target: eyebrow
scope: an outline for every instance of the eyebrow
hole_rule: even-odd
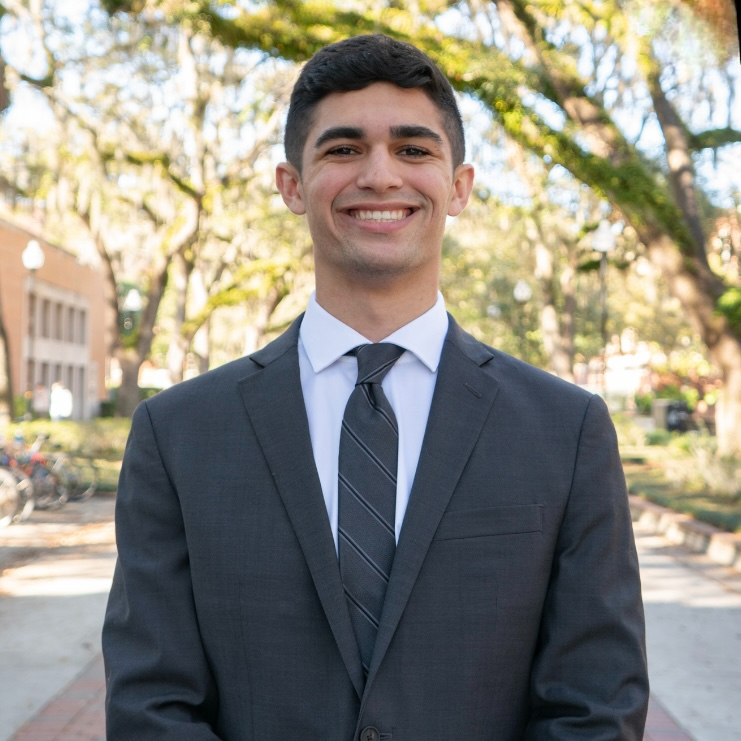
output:
[[[392,127],[390,131],[392,139],[399,139],[416,138],[429,139],[435,142],[438,146],[443,146],[443,140],[441,136],[433,130],[425,126],[419,125],[402,125]]]
[[[363,138],[364,134],[364,130],[360,127],[342,126],[328,128],[319,136],[314,145],[317,149],[329,141],[337,139],[345,139],[358,140]]]
[[[401,139],[416,138],[428,139],[434,141],[438,146],[443,146],[443,140],[441,136],[430,128],[420,125],[400,125],[391,127],[390,132],[391,138],[395,140]],[[333,140],[340,139],[361,140],[365,135],[365,130],[359,127],[349,126],[339,126],[326,129],[317,139],[313,148],[319,148],[328,142]]]

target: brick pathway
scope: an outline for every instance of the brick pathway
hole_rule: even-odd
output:
[[[105,682],[102,655],[95,659],[68,685],[55,697],[40,710],[38,714],[27,723],[12,737],[11,741],[105,741],[105,718],[104,714]]]
[[[692,737],[682,730],[673,719],[656,700],[652,695],[649,705],[649,709],[644,736],[644,741],[693,741]]]
[[[32,719],[27,723],[12,737],[11,741],[105,741],[105,730],[104,707],[105,687],[102,657],[97,657],[58,695],[54,698]],[[644,741],[693,741],[692,737],[685,733],[652,696],[650,703]]]

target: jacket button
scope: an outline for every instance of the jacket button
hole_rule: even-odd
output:
[[[375,727],[369,726],[362,730],[359,736],[359,741],[380,741],[380,733]]]

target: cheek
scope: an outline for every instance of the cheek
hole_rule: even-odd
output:
[[[423,194],[440,209],[447,210],[453,194],[451,179],[437,172],[432,175],[410,181],[410,185],[416,190]]]
[[[315,173],[313,177],[305,183],[305,192],[307,197],[314,207],[329,206],[334,200],[350,183],[351,179],[347,173],[326,170],[326,171]]]

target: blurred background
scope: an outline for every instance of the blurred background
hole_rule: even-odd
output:
[[[471,206],[452,224],[445,241],[442,286],[450,312],[479,339],[606,396],[628,443],[666,443],[715,467],[725,489],[741,488],[738,470],[731,470],[741,451],[741,111],[739,50],[731,0],[500,0],[496,2],[289,2],[129,0],[1,0],[0,16],[0,426],[36,417],[78,420],[129,416],[140,398],[258,348],[282,330],[303,307],[312,288],[311,245],[305,223],[285,210],[273,182],[288,94],[299,65],[319,47],[355,33],[379,31],[412,41],[433,56],[460,94],[477,184]],[[677,443],[672,436],[692,431],[692,437]]]
[[[741,77],[736,14],[732,0],[570,0],[273,2],[254,0],[0,0],[0,431],[12,456],[46,435],[66,452],[96,462],[97,492],[114,491],[131,413],[141,398],[255,350],[277,335],[303,308],[313,285],[310,238],[304,222],[286,210],[273,184],[288,96],[301,63],[325,44],[359,33],[381,31],[424,48],[450,78],[459,96],[477,182],[468,210],[450,223],[444,245],[442,287],[449,311],[477,338],[604,396],[614,414],[630,493],[730,535],[741,532]],[[19,503],[0,523],[33,522],[40,512],[18,516]],[[725,562],[741,566],[741,544]]]

